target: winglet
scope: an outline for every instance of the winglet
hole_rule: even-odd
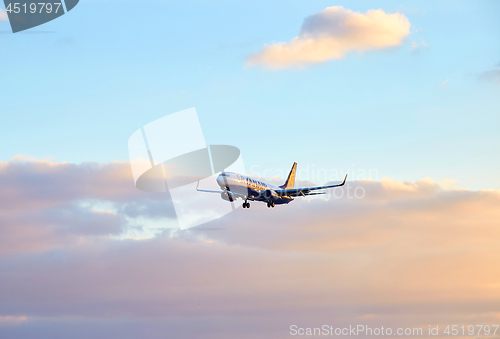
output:
[[[346,175],[343,182],[341,182],[343,183],[338,186],[343,186],[345,184],[348,174],[346,174]]]

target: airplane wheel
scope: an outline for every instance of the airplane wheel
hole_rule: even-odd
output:
[[[250,203],[247,202],[246,204],[248,209],[249,207],[250,209]]]
[[[275,203],[273,202],[271,202],[271,207],[274,208],[275,207]]]
[[[270,202],[268,200],[267,205],[267,207],[270,208],[271,206]]]

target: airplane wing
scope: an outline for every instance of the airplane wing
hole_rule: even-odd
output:
[[[276,193],[280,196],[292,196],[290,197],[302,196],[313,195],[324,194],[326,193],[320,192],[310,192],[312,191],[337,187],[343,186],[344,185],[346,181],[347,175],[346,175],[343,182],[341,184],[322,186],[312,187],[306,188],[288,189],[276,190]]]
[[[197,191],[201,192],[216,193],[220,194],[224,192],[220,190],[221,191],[207,190],[199,189],[199,182],[200,184],[199,180],[197,186]]]

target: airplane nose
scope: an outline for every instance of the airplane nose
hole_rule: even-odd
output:
[[[224,177],[221,176],[223,175],[219,175],[216,180],[219,186],[221,186],[221,187],[225,186]]]

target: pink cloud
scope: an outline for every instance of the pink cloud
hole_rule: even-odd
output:
[[[70,329],[95,337],[136,337],[138,328],[153,337],[165,337],[246,338],[264,337],[289,338],[289,325],[309,326],[363,324],[373,326],[418,326],[432,324],[466,324],[474,316],[473,323],[495,322],[500,298],[498,266],[500,251],[497,246],[500,195],[499,191],[471,191],[457,188],[446,189],[429,179],[412,182],[401,182],[386,178],[381,181],[351,181],[340,199],[298,199],[290,205],[268,209],[263,205],[253,204],[251,209],[239,210],[199,228],[177,233],[164,232],[156,238],[142,241],[116,240],[106,235],[117,233],[134,218],[157,213],[159,199],[145,199],[128,186],[125,164],[79,165],[32,161],[3,163],[0,169],[0,180],[17,194],[11,210],[3,208],[0,220],[0,317],[27,317],[31,320],[16,327],[17,331],[49,332],[51,337],[72,337]],[[114,205],[114,210],[88,208],[70,201],[97,200]],[[349,198],[346,192],[361,188],[366,192],[363,199]],[[132,214],[125,206],[138,205]],[[42,193],[49,188],[46,203]]]
[[[0,9],[0,21],[8,21],[8,17],[6,12],[2,9]]]
[[[134,186],[129,164],[116,162],[107,164],[87,163],[79,164],[59,163],[17,156],[7,162],[0,162],[0,222],[4,227],[0,228],[0,253],[42,251],[54,248],[73,246],[82,236],[86,237],[116,235],[120,233],[127,224],[126,218],[142,215],[153,217],[175,217],[168,195],[150,194],[139,191]],[[94,207],[100,204],[111,206],[120,213],[104,213]]]

